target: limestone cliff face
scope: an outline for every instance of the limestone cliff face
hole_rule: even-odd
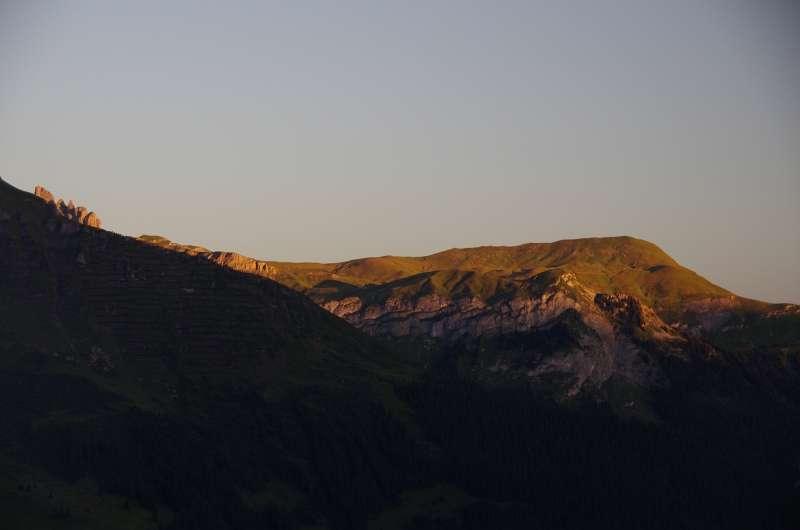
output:
[[[507,377],[517,379],[522,375],[537,380],[554,373],[571,375],[571,379],[558,398],[565,399],[575,395],[587,382],[599,387],[614,376],[621,376],[648,390],[663,380],[658,369],[646,360],[648,355],[629,336],[619,332],[608,320],[594,313],[582,314],[583,322],[590,328],[591,332],[582,333],[577,346],[541,358],[532,368],[518,368],[513,363],[501,359],[493,366],[489,367],[489,371],[503,374]]]
[[[734,296],[711,298],[691,302],[685,305],[685,310],[694,312],[700,322],[700,327],[692,330],[695,334],[699,334],[700,329],[710,332],[714,332],[719,330],[730,320],[733,311],[741,305],[739,298]]]
[[[438,294],[425,295],[409,301],[391,297],[382,303],[364,306],[360,298],[354,297],[323,303],[322,307],[373,336],[416,336],[424,334],[452,341],[467,335],[476,337],[526,331],[545,324],[570,309],[580,310],[580,304],[561,292],[546,294],[539,298],[515,298],[491,304],[484,303],[480,298],[472,297],[450,300]]]
[[[71,199],[67,204],[61,199],[56,200],[54,195],[51,192],[40,186],[36,186],[35,191],[35,195],[46,201],[57,213],[66,218],[91,227],[102,228],[102,222],[94,212],[89,212],[86,207],[81,206],[75,207]]]
[[[494,337],[511,333],[522,333],[549,326],[569,312],[570,318],[584,324],[577,345],[539,359],[533,367],[522,367],[508,359],[498,358],[494,365],[485,367],[488,371],[515,379],[524,376],[535,379],[554,373],[569,374],[573,378],[560,397],[564,399],[576,394],[587,381],[599,386],[616,374],[649,389],[661,380],[660,372],[649,360],[646,353],[633,338],[637,334],[666,342],[682,340],[679,333],[669,327],[650,309],[631,297],[592,293],[584,289],[577,298],[562,290],[550,291],[537,298],[513,298],[489,304],[475,297],[452,300],[437,294],[431,294],[412,299],[389,298],[383,301],[366,304],[359,298],[351,297],[320,304],[326,309],[370,335],[395,338],[425,336],[452,341],[465,337]],[[569,286],[575,286],[575,277],[569,279]]]
[[[277,271],[273,266],[266,262],[247,257],[234,252],[213,252],[203,247],[184,245],[180,245],[160,236],[148,235],[142,235],[138,239],[146,243],[179,252],[199,257],[238,271],[256,275],[271,279],[275,278]]]
[[[56,202],[56,200],[53,194],[44,188],[40,186],[35,186],[35,195],[45,200],[47,203]]]
[[[250,258],[233,252],[200,252],[196,254],[213,262],[236,270],[269,278],[274,278],[277,272],[275,268],[268,263]]]
[[[770,346],[776,344],[794,344],[800,340],[800,305],[784,303],[771,304],[734,296],[718,296],[701,298],[690,301],[681,308],[685,318],[672,324],[675,329],[698,338],[707,338],[730,349]]]

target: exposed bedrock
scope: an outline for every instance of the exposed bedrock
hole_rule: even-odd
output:
[[[356,297],[324,303],[323,307],[365,332],[374,336],[416,336],[424,334],[452,341],[466,335],[478,337],[483,336],[494,336],[505,333],[523,332],[545,324],[569,309],[581,310],[580,304],[560,291],[553,294],[546,294],[540,298],[515,298],[490,305],[475,297],[450,300],[438,294],[425,295],[411,300],[390,298],[381,303],[364,306],[362,301]]]
[[[570,373],[575,377],[564,397],[575,394],[587,380],[599,386],[616,373],[649,389],[659,378],[659,371],[647,361],[646,355],[624,328],[630,326],[649,331],[651,336],[663,339],[676,339],[675,335],[651,310],[632,298],[603,295],[591,307],[584,307],[564,292],[555,291],[536,298],[515,298],[490,304],[473,297],[450,300],[436,293],[412,299],[389,298],[383,302],[366,305],[357,297],[324,303],[323,307],[370,335],[398,337],[426,335],[451,341],[467,336],[489,337],[516,332],[525,332],[548,324],[569,310],[586,325],[576,347],[543,358],[532,368],[520,368],[502,358],[488,370],[513,376],[524,375],[535,378],[550,372]]]
[[[200,252],[198,255],[220,265],[226,266],[238,271],[254,274],[265,277],[274,278],[277,272],[275,268],[266,262],[260,261],[232,252]]]
[[[37,197],[41,198],[46,202],[61,216],[85,225],[97,228],[102,228],[102,222],[94,212],[90,212],[83,206],[75,206],[71,199],[67,204],[61,199],[56,200],[54,195],[46,189],[37,185],[34,192]]]

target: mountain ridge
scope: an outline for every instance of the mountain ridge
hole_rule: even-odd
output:
[[[486,246],[470,248],[456,248],[421,257],[386,256],[362,258],[333,263],[299,263],[258,260],[252,261],[271,265],[275,268],[266,273],[281,278],[284,283],[313,294],[315,286],[309,283],[322,277],[347,278],[354,282],[371,283],[386,283],[424,273],[451,270],[459,270],[501,277],[513,276],[516,281],[530,278],[542,272],[568,266],[579,269],[575,274],[587,276],[588,284],[603,283],[616,287],[609,276],[605,281],[591,281],[592,265],[598,263],[617,274],[623,266],[658,274],[660,283],[672,272],[689,273],[700,288],[689,292],[679,292],[683,297],[709,295],[731,296],[731,293],[681,266],[654,244],[627,236],[562,240],[551,243],[531,243],[515,246]],[[142,240],[177,250],[192,253],[211,253],[208,249],[177,244],[158,236],[140,236]],[[598,254],[606,256],[608,260],[596,259]],[[633,263],[627,263],[619,259],[620,255]],[[584,255],[588,260],[572,259]],[[631,294],[622,291],[614,294]]]
[[[506,385],[525,381],[546,387],[559,400],[568,400],[592,388],[602,389],[616,379],[650,391],[665,380],[654,358],[663,355],[682,356],[688,340],[710,340],[723,347],[736,348],[798,343],[800,339],[800,307],[790,304],[773,304],[741,298],[680,265],[653,243],[627,236],[580,239],[505,247],[489,246],[449,250],[422,257],[371,257],[330,264],[257,261],[235,254],[179,245],[157,236],[142,236],[141,240],[273,279],[306,295],[323,308],[370,335],[391,342],[425,367],[437,367],[487,383]],[[534,336],[561,325],[568,340],[560,342],[559,351],[544,355],[524,344],[535,344]],[[520,352],[502,351],[503,336],[531,337],[520,342]],[[464,359],[447,359],[452,344],[466,347]],[[555,377],[563,378],[555,385],[548,382]]]
[[[551,243],[531,243],[515,246],[487,246],[463,249],[456,248],[421,257],[388,256],[364,258],[335,263],[297,263],[255,260],[236,254],[235,261],[227,257],[228,253],[213,253],[204,249],[176,244],[157,236],[142,236],[143,240],[192,254],[201,254],[221,264],[226,260],[234,262],[234,268],[268,277],[306,294],[316,302],[341,316],[345,307],[380,305],[392,299],[405,300],[434,295],[450,300],[473,298],[486,303],[517,298],[528,299],[539,297],[563,275],[572,274],[576,283],[592,293],[630,296],[651,308],[668,324],[680,326],[696,334],[720,332],[730,320],[729,332],[749,315],[756,319],[771,315],[797,313],[796,304],[773,304],[738,296],[680,265],[654,244],[628,236],[563,240]],[[741,338],[733,337],[729,343],[744,345]]]

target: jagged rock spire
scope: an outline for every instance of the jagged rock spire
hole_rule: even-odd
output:
[[[93,212],[88,212],[86,207],[81,206],[75,207],[71,199],[68,204],[64,203],[63,199],[56,200],[54,195],[46,189],[40,186],[36,186],[35,191],[35,195],[49,203],[53,203],[57,212],[61,215],[67,218],[92,227],[102,228],[102,223],[98,216]]]
[[[55,202],[55,197],[51,192],[44,188],[40,186],[36,186],[35,191],[35,195],[43,199],[47,202]]]

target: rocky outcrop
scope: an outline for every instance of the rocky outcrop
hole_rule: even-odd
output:
[[[742,302],[737,296],[729,296],[725,297],[716,297],[688,302],[685,306],[685,310],[694,311],[698,313],[715,313],[728,312],[740,306]]]
[[[731,318],[734,310],[738,308],[741,304],[740,298],[733,296],[727,297],[719,297],[702,299],[690,302],[685,306],[685,310],[694,312],[700,322],[702,329],[708,332],[714,332],[720,330]],[[700,334],[698,329],[695,334]]]
[[[355,297],[325,303],[321,306],[372,336],[416,336],[424,334],[451,341],[467,335],[477,337],[485,336],[489,337],[512,332],[524,332],[547,323],[570,309],[580,310],[580,304],[561,292],[546,294],[539,298],[514,298],[489,305],[476,297],[451,300],[437,294],[427,295],[408,300],[390,298],[381,303],[364,306],[362,301]]]
[[[35,195],[44,200],[60,215],[66,218],[91,227],[102,228],[102,222],[94,212],[89,212],[86,207],[81,206],[75,207],[71,199],[67,204],[61,199],[56,200],[54,195],[46,189],[40,186],[36,186],[35,191]]]
[[[229,252],[201,252],[196,254],[213,262],[233,269],[242,272],[259,275],[263,277],[274,278],[277,273],[276,269],[268,263],[243,256],[237,253]]]
[[[213,252],[203,247],[184,245],[180,245],[160,236],[146,235],[142,235],[138,239],[146,243],[211,261],[215,263],[238,271],[256,275],[274,280],[278,272],[273,266],[266,262],[247,257],[234,252]]]
[[[651,309],[630,295],[614,295],[602,293],[597,293],[594,298],[595,305],[605,314],[614,325],[616,332],[628,335],[632,335],[639,332],[656,339],[669,340],[676,338],[674,330],[667,326],[661,318]]]
[[[581,285],[570,275],[570,286],[578,288],[581,300],[594,301],[581,303],[564,290],[551,290],[539,297],[527,298],[516,297],[488,304],[475,296],[452,300],[436,293],[409,299],[392,297],[380,302],[366,303],[358,297],[333,300],[320,305],[370,335],[389,338],[425,336],[452,341],[465,337],[493,337],[513,333],[525,333],[540,328],[547,328],[560,319],[583,323],[576,345],[538,359],[533,366],[522,367],[512,360],[500,357],[493,366],[485,367],[490,372],[513,378],[524,376],[537,379],[553,373],[570,374],[571,379],[559,399],[565,399],[577,393],[587,381],[598,387],[614,375],[621,376],[645,388],[650,388],[661,379],[660,373],[635,338],[668,341],[681,340],[680,334],[670,328],[649,308],[630,296],[593,293]]]
[[[91,354],[89,358],[89,364],[94,370],[102,375],[116,375],[116,369],[109,355],[100,348],[92,346],[91,349]]]
[[[587,382],[599,387],[615,375],[634,382],[645,389],[649,389],[662,380],[659,370],[652,364],[647,361],[647,354],[628,336],[617,333],[606,319],[596,314],[583,315],[583,321],[593,332],[581,333],[578,344],[574,347],[543,357],[531,368],[516,368],[512,363],[500,361],[488,370],[502,373],[511,378],[516,378],[522,375],[535,379],[539,379],[553,373],[570,374],[571,378],[558,399],[566,399],[578,393]]]
[[[53,202],[57,202],[53,194],[44,188],[40,186],[35,186],[35,196],[40,197],[48,203]]]
[[[596,384],[600,384],[616,374],[620,375],[648,389],[661,380],[660,371],[650,362],[646,352],[642,349],[637,339],[655,339],[665,344],[684,341],[681,335],[669,327],[656,315],[654,311],[631,296],[597,293],[593,299],[601,314],[589,312],[582,315],[583,322],[592,329],[600,340],[602,349],[597,357],[598,361],[589,376],[590,380]],[[587,344],[590,348],[584,348],[585,352],[591,349],[592,344]]]

